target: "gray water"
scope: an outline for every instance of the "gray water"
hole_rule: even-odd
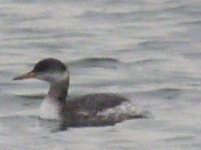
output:
[[[7,150],[42,150],[46,149],[69,150],[85,149],[90,150],[189,150],[200,149],[201,145],[201,70],[201,0],[84,0],[53,0],[49,1],[41,0],[0,0],[0,149]],[[51,133],[48,128],[41,125],[37,117],[33,117],[37,110],[48,88],[46,83],[34,80],[15,82],[11,79],[20,74],[31,70],[34,64],[39,60],[48,57],[55,57],[65,62],[69,67],[71,77],[69,95],[75,95],[96,92],[111,92],[118,93],[130,99],[137,107],[150,111],[153,117],[149,119],[131,120],[112,126],[105,127],[71,128],[65,132]]]

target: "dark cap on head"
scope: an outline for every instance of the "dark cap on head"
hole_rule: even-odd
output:
[[[39,73],[48,72],[62,72],[66,71],[66,67],[64,63],[63,64],[60,60],[53,58],[46,58],[48,59],[44,59],[38,62],[33,69],[32,72],[41,72]]]

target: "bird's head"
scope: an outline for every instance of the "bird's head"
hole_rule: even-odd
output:
[[[41,80],[51,83],[59,82],[60,81],[64,81],[68,79],[69,79],[69,74],[68,69],[65,65],[64,63],[57,59],[53,58],[46,58],[48,59],[44,59],[38,62],[31,71],[22,75],[16,77],[12,80],[19,80],[35,78]]]

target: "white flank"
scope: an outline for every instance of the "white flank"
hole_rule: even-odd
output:
[[[147,111],[144,111],[139,109],[133,104],[129,102],[125,102],[113,108],[108,109],[103,111],[98,112],[98,116],[105,117],[103,118],[107,119],[111,118],[117,121],[118,120],[122,120],[136,117],[137,116],[141,116],[148,117],[149,115]]]

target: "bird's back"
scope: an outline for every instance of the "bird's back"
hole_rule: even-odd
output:
[[[71,123],[69,123],[73,126],[99,126],[112,125],[118,122],[120,122],[127,119],[136,118],[143,118],[146,116],[141,112],[137,111],[133,104],[127,99],[121,96],[115,94],[101,93],[97,93],[93,94],[90,94],[83,96],[75,98],[70,99],[72,100],[67,100],[66,105],[68,113],[70,116]]]

